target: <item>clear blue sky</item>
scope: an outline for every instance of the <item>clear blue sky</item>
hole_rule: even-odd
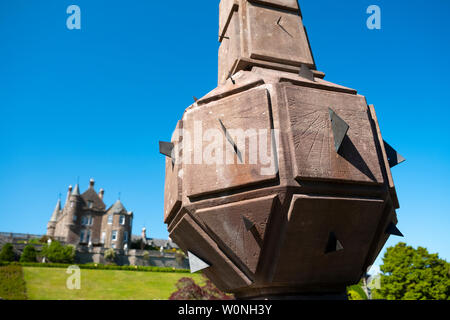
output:
[[[126,208],[135,212],[134,234],[146,225],[152,237],[168,237],[163,221],[164,158],[158,154],[158,140],[168,140],[184,109],[192,103],[192,96],[200,97],[215,88],[217,76],[218,0],[177,1],[29,0],[1,0],[0,5],[0,231],[43,233],[60,192],[65,196],[68,184],[75,184],[79,175],[82,190],[87,189],[89,177],[96,178],[96,188],[106,188],[106,204],[113,204],[120,191]],[[318,68],[327,74],[327,80],[358,89],[376,108],[384,138],[407,158],[407,162],[393,169],[401,206],[398,212],[400,229],[406,236],[403,241],[415,246],[421,245],[449,260],[450,200],[449,190],[450,172],[450,104],[449,100],[450,48],[450,2],[446,0],[425,1],[305,0],[300,2]],[[82,31],[66,29],[66,8],[72,4],[80,5],[82,13]],[[380,5],[382,12],[382,30],[366,29],[366,8],[372,4]],[[394,245],[400,238],[392,238],[387,245]]]

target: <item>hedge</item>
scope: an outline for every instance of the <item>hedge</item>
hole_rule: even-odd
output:
[[[0,266],[0,299],[9,300],[27,300],[26,291],[26,287],[25,282],[23,276],[23,271],[21,265],[15,265],[11,264],[6,266]]]
[[[155,272],[178,273],[189,273],[190,271],[186,269],[178,269],[167,267],[143,266],[121,266],[113,265],[91,264],[70,264],[48,263],[38,263],[16,262],[0,262],[0,266],[11,265],[18,265],[24,267],[50,268],[68,268],[69,266],[76,265],[81,269],[100,270],[117,270],[128,271],[151,272]]]

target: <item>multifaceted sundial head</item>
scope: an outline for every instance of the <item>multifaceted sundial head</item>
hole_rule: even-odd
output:
[[[235,293],[239,298],[252,298],[309,293],[344,294],[346,286],[357,283],[376,258],[390,235],[401,236],[395,211],[399,206],[390,168],[405,159],[383,140],[374,108],[355,90],[323,80],[325,74],[316,70],[297,0],[222,0],[220,4],[219,51],[219,86],[187,108],[170,141],[160,143],[160,152],[166,156],[166,170],[164,216],[171,238],[188,254],[192,271],[202,270],[222,291]]]

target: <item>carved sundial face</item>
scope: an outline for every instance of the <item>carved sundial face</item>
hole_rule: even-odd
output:
[[[384,180],[382,174],[371,127],[364,98],[356,95],[340,95],[333,93],[310,89],[291,87],[287,87],[285,91],[292,135],[291,140],[294,153],[293,161],[295,168],[295,175],[297,180],[348,181],[370,184],[382,184]],[[329,112],[331,106],[350,126],[338,153],[336,152]]]
[[[249,4],[247,9],[249,40],[249,50],[250,58],[297,65],[302,63],[312,65],[313,61],[309,47],[308,42],[301,18],[297,13],[293,12],[273,10],[273,8],[262,7]]]
[[[183,150],[193,162],[183,164],[183,190],[189,198],[194,198],[208,194],[214,194],[226,192],[252,184],[275,180],[277,175],[272,143],[269,101],[266,89],[258,89],[244,96],[238,94],[218,102],[202,106],[186,114],[183,120],[183,125],[186,132],[202,132],[205,138],[203,142],[198,140],[189,143],[185,137]],[[262,153],[271,159],[267,165],[259,160]],[[207,139],[207,135],[210,128],[212,133],[218,133],[217,139]],[[201,163],[195,160],[198,153],[202,158]],[[255,149],[250,147],[251,142],[255,144]],[[201,176],[193,173],[201,171]],[[214,150],[213,155],[209,150]]]

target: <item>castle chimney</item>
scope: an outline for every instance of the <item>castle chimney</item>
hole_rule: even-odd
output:
[[[104,192],[105,192],[103,188],[101,190],[100,188],[99,195],[100,199],[103,200],[104,196]]]
[[[94,188],[95,181],[92,177],[90,180],[90,184],[89,182],[90,185],[89,188]]]

